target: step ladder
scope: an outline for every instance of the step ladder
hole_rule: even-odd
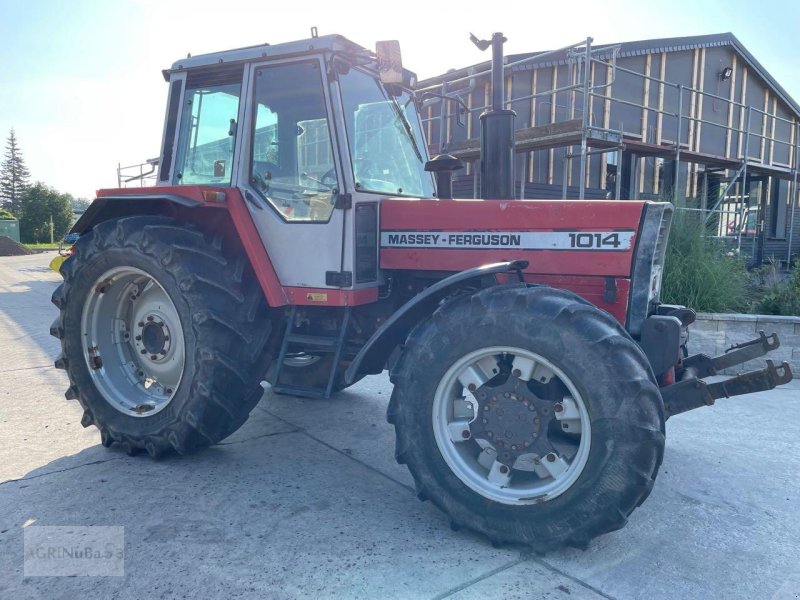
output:
[[[293,306],[287,318],[286,327],[279,354],[272,387],[276,392],[306,397],[327,399],[331,396],[347,335],[351,310],[348,306],[345,310],[340,329],[337,336],[322,336],[293,333],[297,307]],[[311,350],[321,353],[333,353],[333,361],[325,388],[301,385],[290,385],[280,383],[280,377],[284,369],[286,356],[292,345],[301,345],[306,351]]]

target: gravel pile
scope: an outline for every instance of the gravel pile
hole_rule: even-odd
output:
[[[34,254],[32,250],[31,250],[7,236],[0,236],[0,256],[17,256]]]

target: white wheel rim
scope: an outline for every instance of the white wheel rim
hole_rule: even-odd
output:
[[[566,492],[581,475],[588,459],[591,442],[591,426],[584,399],[570,378],[553,363],[535,352],[515,347],[495,346],[473,351],[455,362],[443,376],[435,392],[432,408],[433,431],[438,449],[451,471],[468,487],[485,498],[507,505],[527,505],[548,501]],[[548,419],[551,430],[542,432],[557,450],[542,457],[531,454],[519,456],[510,466],[496,460],[498,448],[486,439],[466,437],[477,418],[481,418],[477,395],[492,388],[485,383],[498,381],[499,365],[498,358],[520,366],[515,371],[522,382],[558,380],[553,387],[567,391],[562,397],[552,400],[555,411]],[[471,417],[468,405],[472,405]]]
[[[150,417],[168,406],[180,384],[185,366],[185,340],[177,309],[164,288],[150,275],[139,269],[131,267],[116,267],[104,273],[90,289],[83,307],[81,323],[81,336],[84,357],[91,377],[97,389],[109,404],[122,413],[136,417]]]

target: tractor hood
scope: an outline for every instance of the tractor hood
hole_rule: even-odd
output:
[[[663,259],[671,212],[670,204],[638,201],[595,201],[525,200],[503,201],[468,200],[422,200],[388,199],[381,203],[380,264],[383,269],[456,272],[484,264],[514,260],[526,260],[525,280],[570,289],[611,313],[623,322],[630,318],[629,309],[645,314],[658,299]]]

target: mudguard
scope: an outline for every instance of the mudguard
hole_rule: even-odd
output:
[[[415,296],[394,313],[377,329],[358,353],[346,371],[344,377],[345,385],[351,385],[361,375],[380,373],[394,348],[404,340],[410,330],[423,318],[433,313],[439,302],[454,290],[471,280],[504,273],[516,272],[522,281],[522,272],[528,265],[528,261],[518,260],[490,264],[461,271],[437,282]]]

